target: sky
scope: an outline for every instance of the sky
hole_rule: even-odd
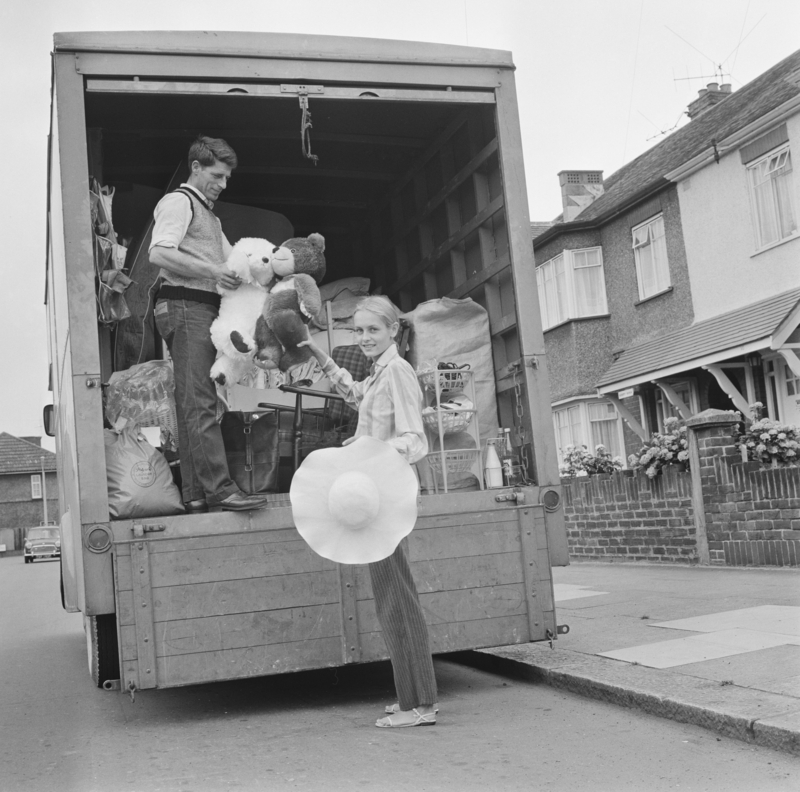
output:
[[[800,2],[796,0],[500,0],[226,0],[138,0],[128,3],[90,0],[7,0],[0,9],[0,105],[5,109],[2,136],[4,189],[0,195],[0,218],[4,241],[2,303],[0,309],[0,353],[6,374],[0,380],[0,430],[16,435],[42,435],[41,411],[52,399],[47,390],[47,359],[44,290],[46,178],[46,144],[50,106],[50,56],[53,32],[116,30],[215,30],[284,32],[423,41],[510,50],[514,58],[531,220],[551,220],[562,211],[557,172],[567,169],[595,169],[608,176],[688,121],[684,110],[708,82],[730,82],[734,92],[800,47]]]

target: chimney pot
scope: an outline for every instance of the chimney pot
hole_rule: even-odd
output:
[[[714,92],[719,90],[719,84],[716,82],[712,82],[708,84],[707,85],[707,89],[710,91]]]
[[[705,88],[699,89],[697,97],[701,98],[705,96],[708,92],[709,91]]]
[[[731,93],[731,91],[732,87],[730,83],[727,83],[720,86],[720,90],[724,93]]]

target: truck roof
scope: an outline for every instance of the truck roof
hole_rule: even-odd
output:
[[[116,31],[112,32],[66,32],[53,34],[55,52],[116,52],[150,54],[200,55],[226,57],[249,57],[309,60],[331,60],[365,62],[489,66],[506,69],[514,69],[511,53],[507,51],[457,45],[367,38],[279,33],[194,31]]]

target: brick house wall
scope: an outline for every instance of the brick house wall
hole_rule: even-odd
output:
[[[691,324],[694,319],[688,269],[676,188],[672,186],[658,195],[603,226],[601,236],[609,313],[611,317],[611,329],[615,351],[628,348]],[[672,290],[640,302],[634,252],[632,246],[632,228],[659,213],[663,213],[667,254]]]
[[[42,498],[32,499],[31,473],[0,475],[0,529],[12,529],[14,537],[14,549],[21,549],[22,536],[25,528],[39,525],[45,519]],[[46,473],[48,520],[58,522],[60,516],[59,509],[57,473]],[[4,541],[8,546],[10,542]]]

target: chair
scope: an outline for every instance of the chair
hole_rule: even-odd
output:
[[[292,426],[292,467],[296,471],[304,457],[313,450],[330,447],[337,447],[354,434],[357,426],[357,411],[345,403],[344,398],[337,393],[328,392],[292,385],[279,385],[281,391],[295,395],[294,415]],[[365,379],[369,372],[369,360],[357,345],[334,347],[331,357],[341,367],[347,369],[357,382]],[[303,396],[325,400],[323,407],[303,408]],[[272,407],[267,404],[258,404],[262,407]]]

